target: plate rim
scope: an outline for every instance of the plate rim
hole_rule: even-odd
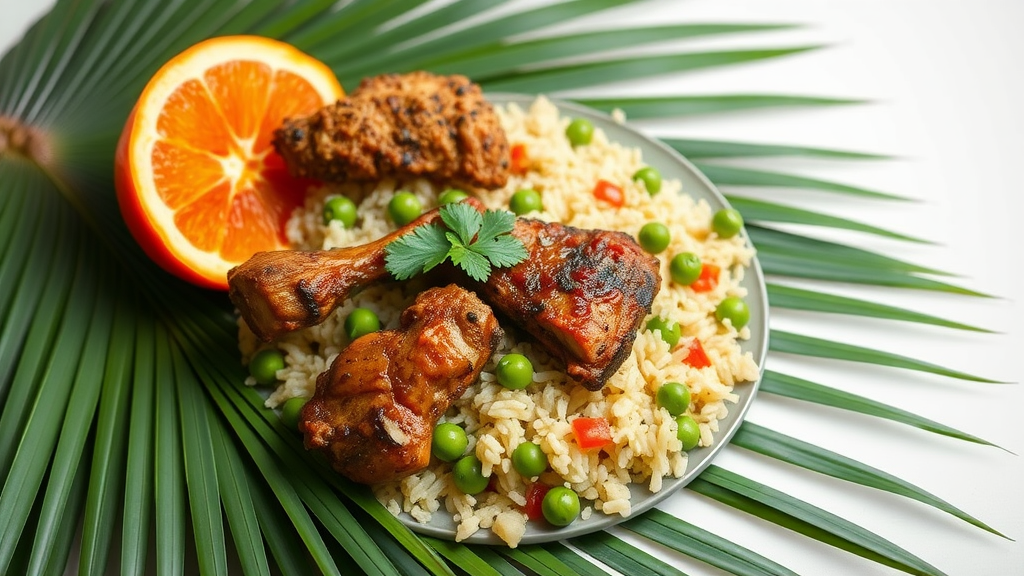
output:
[[[667,499],[688,484],[707,468],[730,441],[744,421],[764,377],[769,338],[767,289],[764,274],[755,251],[744,277],[743,285],[748,289],[747,302],[753,294],[750,284],[760,288],[756,294],[756,306],[751,306],[752,316],[749,326],[758,323],[761,327],[754,349],[750,350],[758,366],[757,380],[742,383],[741,400],[729,406],[729,427],[715,434],[715,443],[709,447],[697,448],[689,453],[686,471],[678,478],[665,478],[663,488],[657,493],[648,492],[641,502],[633,504],[638,484],[630,484],[632,506],[629,516],[605,515],[596,511],[585,521],[560,528],[530,522],[524,535],[518,545],[540,544],[584,535],[603,530],[641,515]],[[562,116],[567,112],[611,125],[656,148],[671,157],[705,188],[719,208],[731,208],[731,204],[712,182],[691,162],[679,152],[657,139],[624,122],[620,122],[609,114],[582,104],[544,94],[535,95],[510,92],[485,92],[484,97],[493,105],[515,104],[527,108],[539,98],[545,98],[556,107]],[[437,514],[449,515],[443,508],[435,512],[430,522],[420,523],[404,511],[396,517],[402,524],[417,534],[455,541],[456,529],[431,525]],[[481,529],[458,543],[509,546],[488,529]],[[745,227],[740,233],[748,246],[753,247]],[[691,466],[692,455],[698,456],[698,461]],[[748,342],[755,339],[753,332]]]

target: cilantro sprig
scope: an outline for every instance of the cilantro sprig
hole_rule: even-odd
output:
[[[448,259],[475,280],[483,282],[490,276],[492,267],[500,268],[513,266],[526,259],[528,254],[522,242],[510,234],[514,227],[515,215],[507,211],[487,210],[482,214],[470,204],[454,203],[442,206],[439,211],[442,223],[436,222],[419,226],[409,233],[389,243],[385,248],[386,269],[398,280],[405,280],[421,272],[426,272]]]

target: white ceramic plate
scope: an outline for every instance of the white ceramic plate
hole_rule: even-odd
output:
[[[610,141],[641,149],[644,163],[657,168],[665,180],[674,179],[681,182],[683,192],[696,200],[703,199],[715,210],[729,206],[726,200],[708,179],[676,151],[628,126],[617,123],[604,113],[574,103],[552,100],[563,116],[584,117],[603,130]],[[760,378],[755,382],[738,384],[734,391],[739,397],[738,403],[729,406],[729,415],[720,421],[720,431],[716,434],[713,446],[691,450],[688,454],[687,469],[683,477],[665,480],[661,491],[652,494],[644,485],[631,485],[632,518],[650,509],[688,483],[709,465],[720,450],[726,445],[741,423],[759,385]],[[742,350],[751,352],[762,372],[768,343],[767,296],[762,271],[755,257],[741,284],[749,291],[746,300],[750,309],[750,339],[741,343]],[[628,519],[618,515],[605,515],[596,511],[586,520],[579,519],[565,528],[555,528],[536,521],[529,523],[521,544],[531,544],[566,539],[605,529]],[[409,528],[422,534],[454,541],[456,525],[443,510],[434,514],[430,522],[423,525],[404,513],[399,518]],[[487,98],[496,105],[514,103],[525,109],[534,101],[534,96],[502,93],[488,93]],[[502,541],[489,530],[481,529],[463,543],[505,545]]]

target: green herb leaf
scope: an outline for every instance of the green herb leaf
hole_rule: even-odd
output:
[[[405,280],[423,271],[427,271],[445,260],[448,256],[450,246],[445,237],[445,231],[439,226],[431,224],[418,227],[410,233],[388,244],[385,249],[385,259],[386,269],[398,280]]]
[[[441,219],[448,228],[457,235],[463,245],[467,246],[471,244],[474,238],[483,225],[483,216],[473,206],[462,203],[448,204],[440,210]]]
[[[502,235],[509,233],[514,229],[515,219],[515,215],[508,211],[503,210],[499,211],[487,210],[482,218],[482,225],[477,235],[476,244],[484,244]],[[522,260],[526,257],[525,251]],[[521,242],[516,242],[521,246]]]
[[[528,253],[522,242],[510,235],[502,235],[485,241],[479,240],[471,246],[474,251],[484,256],[496,267],[509,267],[519,263],[527,258]]]
[[[509,234],[514,229],[515,217],[511,212],[488,210],[482,214],[470,204],[457,203],[443,206],[439,211],[443,225],[436,223],[419,226],[410,233],[391,242],[385,247],[385,261],[387,270],[398,280],[405,280],[420,272],[425,272],[448,259],[461,268],[473,279],[482,282],[487,280],[493,267],[510,267],[522,261],[529,255],[522,242]]]

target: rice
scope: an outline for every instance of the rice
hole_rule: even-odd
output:
[[[510,142],[526,146],[531,168],[524,176],[512,176],[504,189],[477,194],[489,208],[505,209],[514,191],[531,187],[542,194],[544,211],[530,216],[584,228],[620,230],[635,236],[646,222],[661,221],[672,231],[671,243],[660,259],[662,286],[652,305],[652,315],[675,319],[683,330],[682,342],[672,351],[657,333],[641,330],[630,355],[601,391],[589,391],[568,379],[558,361],[515,329],[509,329],[479,378],[442,418],[464,427],[470,438],[469,452],[477,456],[495,488],[474,496],[461,493],[451,481],[451,464],[435,461],[425,470],[401,480],[373,487],[376,497],[395,515],[405,514],[424,524],[438,514],[449,514],[456,525],[456,540],[462,541],[480,530],[490,530],[511,547],[519,545],[529,522],[522,510],[531,482],[568,486],[582,496],[584,520],[595,514],[628,516],[632,510],[630,484],[641,484],[654,494],[663,488],[665,478],[678,478],[686,471],[687,457],[677,437],[675,418],[655,404],[655,393],[662,382],[683,381],[691,391],[690,413],[700,426],[700,446],[712,445],[719,420],[728,415],[728,404],[737,401],[733,385],[757,378],[758,368],[750,353],[741,352],[739,341],[750,337],[749,329],[715,321],[714,309],[728,295],[746,296],[739,283],[754,253],[739,237],[720,239],[709,229],[713,211],[707,203],[682,194],[679,181],[664,180],[661,193],[651,196],[631,176],[644,165],[640,150],[609,142],[602,130],[596,130],[591,144],[573,149],[563,134],[569,119],[561,117],[553,104],[541,96],[527,110],[513,105],[497,109]],[[289,222],[288,237],[297,248],[323,249],[369,242],[395,229],[387,217],[387,202],[399,189],[414,193],[427,209],[434,207],[443,188],[422,180],[399,182],[388,180],[371,187],[352,185],[314,190]],[[286,354],[286,367],[277,374],[282,383],[269,395],[266,405],[273,408],[291,397],[313,395],[316,378],[348,343],[342,320],[357,306],[375,310],[384,329],[397,327],[400,313],[423,287],[415,281],[379,284],[355,294],[322,324],[283,336],[273,344]],[[696,253],[704,262],[718,265],[722,270],[718,287],[703,294],[671,283],[667,255],[686,251]],[[578,417],[604,417],[610,422],[615,445],[596,451],[582,451],[574,441],[571,421]],[[501,357],[514,351],[530,358],[535,370],[532,384],[521,390],[506,389],[498,383],[493,370]],[[341,192],[356,200],[361,223],[354,229],[322,225],[321,210],[326,199]],[[548,457],[549,469],[537,478],[524,478],[511,467],[510,453],[524,441],[536,442]],[[625,204],[617,210],[592,197],[593,186],[601,178],[623,187]],[[694,338],[700,339],[712,365],[698,370],[684,363],[688,342]],[[245,361],[260,348],[258,342],[240,321],[240,346]]]

